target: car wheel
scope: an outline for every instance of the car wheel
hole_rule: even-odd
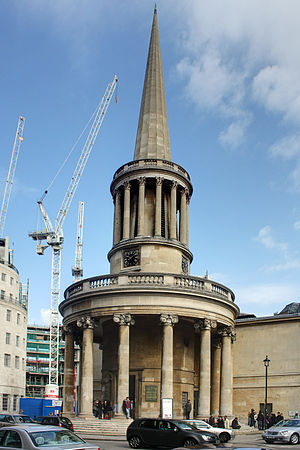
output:
[[[130,447],[136,449],[140,448],[142,443],[140,438],[137,436],[132,436],[129,440],[128,442]]]
[[[297,433],[293,433],[290,438],[290,443],[293,445],[297,445],[299,442],[299,435]]]
[[[193,446],[197,445],[197,444],[196,440],[192,438],[189,438],[185,440],[183,446],[184,447],[188,448]]]
[[[225,443],[229,441],[230,437],[231,436],[227,433],[226,432],[222,432],[219,436],[219,438],[221,443]]]

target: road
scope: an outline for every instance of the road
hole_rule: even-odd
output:
[[[225,448],[232,448],[233,443],[237,447],[247,448],[249,445],[255,448],[274,449],[278,450],[295,449],[293,450],[300,449],[300,445],[294,445],[275,443],[277,444],[266,444],[259,434],[255,434],[251,435],[237,435],[232,444],[223,444]],[[126,449],[130,448],[126,440],[121,440],[116,441],[110,440],[95,440],[85,439],[89,442],[95,444],[97,441],[97,444],[101,450]],[[216,448],[211,446],[210,448]]]

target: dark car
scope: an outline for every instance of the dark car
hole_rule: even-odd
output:
[[[157,419],[152,419],[144,418],[135,420],[131,423],[127,429],[127,440],[131,448],[140,448],[146,446],[157,446],[174,448],[179,446],[190,447],[194,445],[205,444],[209,443],[214,444],[219,443],[219,439],[211,433],[198,430],[193,426],[181,420]]]
[[[29,415],[17,414],[0,414],[0,427],[5,426],[17,424],[22,424],[27,423],[25,424],[35,423],[35,422]]]
[[[39,416],[34,420],[38,423],[44,425],[58,426],[61,427],[66,428],[72,431],[74,430],[73,424],[69,418],[62,416]]]

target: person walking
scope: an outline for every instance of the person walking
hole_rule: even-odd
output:
[[[185,417],[188,421],[190,419],[190,415],[192,408],[191,402],[190,399],[188,399],[186,404],[185,405]]]
[[[123,400],[122,408],[123,412],[128,420],[130,417],[130,402],[129,397],[125,397],[127,398]]]
[[[264,416],[261,410],[260,410],[257,416],[258,429],[261,430],[263,430],[264,418]]]

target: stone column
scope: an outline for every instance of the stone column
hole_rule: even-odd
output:
[[[123,239],[129,239],[130,233],[130,182],[125,182],[124,185],[124,202],[123,223]]]
[[[145,177],[141,177],[138,179],[139,183],[138,206],[138,236],[144,236],[144,216],[145,196],[145,187],[146,179]]]
[[[114,216],[114,224],[113,239],[113,243],[114,245],[118,243],[121,239],[121,209],[120,196],[120,192],[118,189],[115,194],[114,201],[115,201]]]
[[[211,392],[211,414],[217,417],[220,413],[219,409],[220,405],[220,380],[221,358],[221,343],[220,339],[216,339],[213,343],[212,367],[212,372],[211,370],[212,375]]]
[[[155,237],[160,237],[162,232],[161,228],[161,224],[162,204],[162,188],[163,178],[157,177],[156,178],[156,189],[155,210]]]
[[[171,188],[171,202],[170,223],[170,238],[173,239],[177,239],[177,214],[176,216],[177,210],[177,182],[173,180]]]
[[[210,403],[211,381],[211,328],[216,328],[217,322],[206,319],[202,319],[194,324],[195,329],[200,329],[201,334],[200,347],[200,354],[199,377],[199,397],[198,410],[197,417],[201,418],[205,418],[209,417],[210,413]]]
[[[80,403],[80,415],[87,417],[92,417],[93,415],[92,411],[93,401],[93,330],[95,326],[95,322],[92,318],[87,316],[88,317],[83,317],[77,321],[77,326],[83,328],[82,348],[81,375]]]
[[[64,335],[65,337],[64,360],[64,376],[63,399],[63,411],[66,416],[74,415],[74,336],[72,330],[69,326],[63,326]]]
[[[223,415],[232,416],[233,396],[233,385],[232,362],[232,341],[235,340],[235,333],[233,327],[225,327],[219,331],[222,337],[222,344],[221,367],[221,380],[220,403],[220,413],[223,417]]]
[[[186,206],[186,245],[189,246],[189,207],[190,199],[188,191],[186,191],[186,201],[187,199]]]
[[[184,244],[186,244],[186,229],[187,231],[186,222],[186,211],[187,207],[186,196],[186,191],[184,190],[181,191],[180,211],[180,242]]]
[[[123,417],[122,409],[122,405],[123,401],[129,394],[129,331],[130,325],[134,325],[135,321],[132,315],[130,314],[115,313],[113,317],[113,321],[119,324],[119,337],[118,360],[118,381],[117,404],[117,415],[115,416]]]
[[[170,314],[160,314],[160,320],[163,325],[163,339],[162,358],[161,381],[161,399],[166,398],[173,398],[173,325],[178,322],[178,316]]]

